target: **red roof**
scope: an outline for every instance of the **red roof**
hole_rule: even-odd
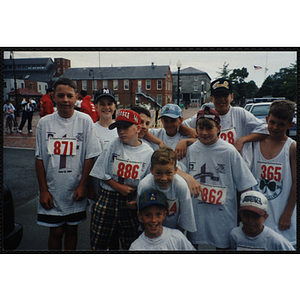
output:
[[[42,96],[42,94],[32,89],[24,88],[19,88],[17,89],[17,93],[18,95],[27,96]],[[12,92],[6,93],[9,95],[15,95],[15,91],[10,91]]]

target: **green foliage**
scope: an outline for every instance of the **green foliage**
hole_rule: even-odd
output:
[[[280,69],[280,71],[268,76],[265,80],[262,86],[257,94],[257,97],[261,97],[271,95],[274,97],[284,97],[289,100],[296,101],[297,83],[297,68],[296,64],[291,64],[290,67]]]
[[[284,97],[289,100],[296,101],[297,81],[296,83],[297,68],[296,64],[291,64],[290,67],[280,69],[280,71],[274,74],[267,77],[259,90],[256,84],[252,79],[249,83],[245,81],[249,74],[246,67],[239,69],[229,69],[229,63],[224,62],[223,66],[220,72],[216,72],[222,77],[231,80],[234,97],[233,105],[244,105],[246,99],[250,99],[256,97],[272,96],[275,97]]]

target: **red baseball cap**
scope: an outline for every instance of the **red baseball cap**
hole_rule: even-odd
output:
[[[120,126],[124,126],[128,127],[134,124],[139,125],[141,124],[141,118],[139,114],[132,110],[123,109],[119,111],[116,120],[117,121],[108,126],[110,130],[115,128],[116,127]]]

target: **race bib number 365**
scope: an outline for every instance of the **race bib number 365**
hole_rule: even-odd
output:
[[[53,155],[76,155],[76,150],[77,142],[76,138],[50,138],[48,142],[48,148],[49,154]]]
[[[115,175],[122,178],[131,179],[140,179],[142,166],[142,162],[135,162],[121,159],[115,158],[113,165],[113,175]]]
[[[202,195],[199,196],[198,199],[206,203],[220,205],[224,205],[226,201],[227,187],[216,186],[212,185],[204,184],[203,183],[201,184],[203,191]]]

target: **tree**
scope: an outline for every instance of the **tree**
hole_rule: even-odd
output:
[[[221,76],[218,77],[222,78],[229,79],[229,73],[233,70],[228,69],[229,64],[226,64],[226,61],[225,61],[222,68],[218,68],[221,69],[221,72],[215,72]]]
[[[259,97],[269,96],[278,97],[284,97],[289,100],[296,101],[297,85],[297,68],[296,64],[292,64],[287,68],[281,68],[280,71],[268,76],[263,83],[256,96]]]

